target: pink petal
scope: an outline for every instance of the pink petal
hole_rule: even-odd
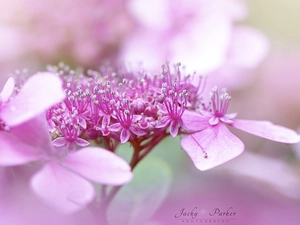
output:
[[[156,128],[164,128],[168,126],[171,121],[170,117],[169,116],[165,116],[159,120],[156,126]]]
[[[120,136],[120,140],[122,144],[127,142],[129,140],[131,132],[130,134],[130,131],[127,129],[122,129]]]
[[[93,185],[89,182],[81,177],[65,169],[55,162],[51,162],[46,165],[32,177],[31,182],[31,187],[34,192],[47,204],[54,209],[63,213],[72,213],[77,211],[83,208],[92,201],[95,195]]]
[[[52,141],[53,145],[53,146],[58,147],[58,148],[63,146],[67,144],[67,142],[65,138],[63,137],[59,137],[57,138]]]
[[[17,137],[10,133],[2,132],[0,132],[0,166],[12,166],[24,164],[32,161],[40,159],[42,156],[42,152],[39,151],[35,148],[25,143],[20,141]]]
[[[109,151],[98,147],[86,147],[76,152],[71,154],[64,158],[63,165],[67,167],[90,180],[101,183],[111,185],[120,185],[124,184],[128,182],[132,179],[132,173],[130,167],[126,161],[120,157]]]
[[[133,133],[138,136],[142,136],[146,134],[145,130],[144,130],[137,125],[136,124],[132,124],[130,127],[130,131]]]
[[[117,132],[121,130],[122,128],[121,124],[119,123],[114,123],[116,124],[112,124],[112,125],[108,127],[110,131],[115,132]]]
[[[300,141],[300,136],[294,131],[288,128],[281,126],[275,125],[272,123],[268,121],[261,121],[241,120],[234,120],[234,123],[230,125],[236,128],[252,134],[255,135],[274,141],[286,143],[296,143]]]
[[[86,129],[87,125],[86,121],[83,117],[79,117],[79,121],[78,121],[80,126],[84,129]]]
[[[87,146],[91,143],[81,138],[77,138],[76,142],[75,140],[76,144],[77,144],[82,147],[83,147]]]
[[[13,92],[14,91],[15,83],[14,79],[11,76],[7,81],[0,95],[2,102],[2,103],[6,103],[9,99]]]
[[[199,16],[198,19],[192,22],[185,24],[184,28],[179,33],[168,40],[170,52],[173,54],[169,55],[171,62],[180,62],[186,66],[186,68],[195,68],[199,74],[205,74],[214,70],[221,66],[225,61],[227,56],[226,53],[230,40],[232,24],[229,18],[220,12],[211,12],[211,15]],[[217,29],[212,29],[213,26]]]
[[[102,127],[106,127],[110,124],[111,118],[111,116],[105,115],[104,115],[102,119]]]
[[[182,127],[187,130],[192,131],[198,131],[206,129],[209,125],[209,117],[201,115],[201,114],[187,110],[186,109],[181,118],[183,122]]]
[[[265,58],[268,52],[269,48],[269,43],[265,35],[264,35],[259,31],[253,28],[245,26],[236,26],[233,31],[233,35],[230,46],[229,51],[229,63],[236,66],[244,68],[251,69],[257,67],[260,62]]]
[[[245,18],[247,16],[248,10],[247,6],[245,1],[235,0],[226,0],[222,3],[225,4],[225,9],[232,18],[234,20],[241,20]]]
[[[218,124],[220,120],[219,117],[214,116],[209,119],[209,124],[212,125],[217,125]]]
[[[152,30],[148,30],[142,29],[143,30],[138,30],[132,34],[129,38],[126,39],[122,47],[119,57],[120,61],[126,61],[137,62],[143,59],[147,59],[143,63],[146,69],[152,68],[153,69],[167,58],[168,58],[167,54],[168,50],[168,45],[163,42],[163,36],[161,32],[153,32]],[[158,51],[161,54],[157,54]]]
[[[172,137],[175,137],[178,133],[179,126],[179,122],[177,121],[173,121],[172,119],[170,126],[170,133]]]
[[[62,89],[62,83],[60,79],[56,76],[47,72],[39,73],[29,78],[24,85],[21,90],[19,94],[13,98],[8,103],[4,105],[2,110],[0,116],[5,122],[9,126],[15,126],[20,124],[40,114],[56,103],[64,99],[65,95]]]
[[[231,114],[226,114],[225,117],[229,119],[234,119],[237,115],[237,113],[229,113]]]
[[[11,128],[11,133],[12,133],[17,137],[19,141],[36,148],[36,149],[40,149],[40,151],[46,152],[51,152],[53,148],[51,139],[49,134],[49,130],[45,115],[40,115],[28,121],[17,126]]]
[[[168,11],[170,7],[169,6],[169,1],[167,0],[152,0],[150,5],[147,0],[131,0],[130,2],[129,0],[128,8],[133,17],[142,24],[142,26],[159,29],[166,29],[170,24],[169,12]],[[156,12],[154,17],[152,13],[149,12]]]
[[[212,127],[212,126],[204,130],[194,134],[184,137],[181,141],[181,145],[188,154],[197,168],[202,171],[207,170],[224,163],[236,157],[242,153],[244,149],[244,145],[237,137],[232,134],[224,124],[220,123],[217,125]]]

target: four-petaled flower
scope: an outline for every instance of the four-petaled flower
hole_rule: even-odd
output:
[[[207,170],[224,163],[236,157],[244,151],[244,145],[241,140],[231,133],[226,126],[227,125],[270,140],[286,143],[296,143],[300,141],[300,136],[294,131],[284,127],[272,124],[272,122],[264,121],[239,120],[234,118],[237,114],[226,114],[231,97],[223,89],[220,95],[219,94],[217,88],[213,88],[211,95],[211,103],[212,110],[208,112],[206,108],[198,113],[186,110],[182,117],[185,129],[196,132],[185,137],[180,141],[183,148],[188,154],[196,166],[200,170]]]
[[[43,164],[41,169],[34,174],[30,182],[31,189],[45,202],[52,207],[64,213],[71,213],[83,208],[95,198],[95,191],[91,181],[109,185],[122,185],[130,181],[132,177],[131,169],[126,161],[113,153],[105,149],[97,147],[87,147],[77,151],[67,152],[63,149],[53,147],[46,118],[45,111],[58,102],[64,99],[65,95],[61,87],[61,80],[55,75],[48,73],[33,75],[24,85],[19,94],[8,100],[2,97],[7,95],[3,93],[12,93],[6,89],[13,89],[14,83],[10,79],[0,96],[5,100],[1,107],[0,117],[3,119],[4,123],[10,127],[10,132],[0,131],[0,166],[14,166],[36,161]]]

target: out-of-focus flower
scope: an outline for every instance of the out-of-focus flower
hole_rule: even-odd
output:
[[[31,180],[31,186],[37,195],[52,207],[66,213],[74,212],[84,207],[93,200],[95,195],[93,185],[85,179],[112,185],[121,185],[128,182],[132,177],[129,165],[124,160],[112,153],[104,149],[95,147],[87,147],[69,155],[63,150],[53,148],[45,113],[47,109],[63,99],[65,95],[61,87],[61,81],[56,75],[48,73],[40,73],[29,78],[18,94],[5,102],[1,109],[0,115],[5,126],[9,126],[9,132],[5,131],[0,132],[0,141],[1,145],[0,154],[0,166],[11,166],[20,165],[34,161],[38,161],[45,164],[41,170],[35,174]],[[1,96],[11,92],[6,90],[13,88],[12,80],[10,79],[1,94]]]
[[[145,67],[152,69],[160,62],[165,60],[178,61],[190,68],[196,69],[197,73],[211,75],[213,85],[220,85],[214,81],[225,82],[222,85],[229,87],[238,87],[246,82],[246,75],[241,73],[255,68],[262,60],[265,57],[268,50],[268,42],[265,36],[260,32],[253,28],[245,26],[235,25],[235,22],[245,18],[247,10],[243,0],[194,0],[184,1],[180,0],[172,1],[171,0],[153,1],[150,3],[146,1],[133,0],[129,2],[129,9],[135,17],[139,26],[128,38],[123,46],[120,58],[127,61],[130,60],[133,62],[142,61]]]
[[[228,130],[225,124],[258,136],[278,142],[289,143],[296,143],[300,141],[300,136],[294,131],[281,126],[275,125],[267,121],[242,120],[234,119],[237,114],[226,114],[231,97],[223,90],[219,96],[217,88],[214,88],[211,93],[211,111],[203,110],[198,113],[187,111],[184,112],[182,119],[186,130],[199,131],[183,138],[181,142],[182,146],[189,155],[198,169],[205,170],[215,167],[237,156],[243,152],[244,148],[244,144],[234,135]]]
[[[228,48],[226,52],[226,59],[220,67],[208,73],[209,79],[207,84],[207,88],[210,88],[214,86],[224,86],[230,89],[238,89],[242,87],[252,81],[254,77],[252,74],[254,69],[257,68],[267,55],[269,48],[269,44],[266,36],[258,30],[254,28],[247,26],[237,25],[232,28],[231,37]]]
[[[34,174],[31,180],[31,186],[34,192],[44,201],[53,208],[64,213],[71,213],[83,208],[94,199],[95,195],[93,185],[86,180],[112,185],[121,185],[128,182],[132,177],[129,166],[124,160],[112,153],[104,149],[96,147],[87,147],[67,155],[65,151],[60,149],[53,149],[47,125],[45,118],[36,118],[12,128],[10,133],[0,132],[0,142],[2,147],[0,152],[1,156],[0,165],[5,166],[11,166],[18,165],[33,161],[39,161],[44,164],[41,170]]]
[[[127,0],[115,0],[111,1],[105,0],[74,1],[66,0],[61,1],[15,0],[11,1],[5,0],[0,3],[1,8],[0,19],[0,29],[2,34],[0,40],[0,46],[2,50],[0,56],[0,62],[7,62],[7,58],[15,60],[25,60],[29,58],[40,63],[46,63],[57,62],[61,60],[79,64],[88,67],[94,67],[98,66],[103,58],[109,58],[114,56],[124,36],[130,31],[132,24],[130,17],[125,6]]]
[[[300,199],[300,178],[297,172],[297,168],[293,167],[293,165],[287,163],[281,159],[277,159],[270,157],[263,156],[262,154],[258,154],[252,153],[249,150],[229,164],[225,164],[220,168],[223,172],[228,171],[234,174],[238,174],[240,178],[248,179],[250,178],[257,181],[259,181],[286,196],[297,199]]]
[[[82,210],[76,213],[70,214],[64,214],[57,212],[37,199],[28,184],[28,180],[36,171],[39,167],[39,165],[30,164],[26,165],[0,168],[0,194],[1,198],[0,207],[1,223],[7,225],[37,225],[41,224],[50,225],[78,225],[88,223],[86,224],[93,225],[98,224],[93,217],[93,216],[88,209]],[[55,188],[55,185],[50,188]]]

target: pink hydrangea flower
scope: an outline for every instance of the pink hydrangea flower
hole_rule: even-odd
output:
[[[182,126],[182,122],[181,117],[187,106],[189,104],[198,102],[197,95],[200,86],[191,85],[192,76],[183,74],[180,69],[180,64],[177,64],[172,67],[167,62],[162,69],[161,74],[153,77],[145,72],[128,71],[123,67],[115,69],[110,67],[103,67],[100,72],[90,70],[86,76],[78,74],[66,67],[52,67],[53,71],[64,74],[62,77],[67,98],[62,102],[48,110],[47,115],[48,122],[52,127],[51,132],[54,136],[53,142],[56,147],[64,146],[68,140],[69,144],[78,145],[82,145],[77,141],[85,137],[89,139],[103,142],[107,149],[114,151],[119,143],[124,143],[129,142],[133,144],[140,144],[144,141],[149,141],[149,147],[152,142],[149,140],[155,140],[160,138],[165,135],[169,134],[173,137],[178,135]],[[77,79],[72,78],[77,75]]]
[[[186,110],[182,117],[185,129],[196,132],[185,137],[180,141],[183,148],[188,154],[196,166],[200,170],[207,170],[219,165],[235,157],[236,157],[244,151],[244,145],[240,139],[230,132],[226,126],[227,125],[267,139],[274,141],[286,143],[296,143],[300,141],[300,136],[294,131],[281,126],[275,125],[268,121],[256,121],[235,119],[236,113],[230,114],[226,114],[231,97],[223,89],[220,94],[215,86],[211,93],[211,110],[209,111],[205,108],[199,112],[193,112]]]
[[[179,61],[188,67],[195,69],[198,73],[203,74],[211,73],[227,64],[231,67],[234,65],[240,68],[254,68],[264,57],[268,48],[268,44],[263,34],[253,28],[236,26],[235,22],[244,19],[247,14],[247,8],[244,1],[240,0],[190,0],[186,1],[180,0],[173,1],[171,0],[151,1],[151,3],[145,0],[131,0],[129,3],[129,9],[139,25],[125,42],[122,49],[120,58],[123,60],[132,60],[133,62],[145,59],[144,63],[147,68],[154,68],[159,63],[166,60],[175,61]],[[246,46],[257,46],[252,48],[241,47],[240,44],[246,44]],[[239,62],[235,56],[241,56]]]
[[[128,182],[133,177],[129,166],[126,161],[105,149],[94,147],[88,147],[69,154],[63,149],[53,147],[46,118],[45,111],[50,107],[64,99],[65,95],[61,87],[62,83],[57,76],[50,73],[41,73],[29,78],[23,86],[18,94],[8,100],[4,97],[11,93],[10,89],[14,86],[11,78],[7,83],[1,93],[1,96],[5,103],[1,106],[0,116],[4,122],[5,126],[9,126],[9,132],[4,131],[0,132],[0,166],[11,166],[20,165],[35,161],[43,165],[41,169],[31,179],[30,184],[33,191],[44,201],[49,205],[58,210],[65,213],[73,212],[83,208],[95,198],[95,192],[93,186],[88,180],[111,185],[121,185]]]
[[[244,0],[239,0],[155,0],[150,2],[146,0],[131,0],[128,5],[129,10],[136,20],[137,25],[131,35],[127,38],[122,46],[119,59],[126,62],[142,62],[146,68],[152,70],[161,62],[167,60],[175,62],[181,62],[187,69],[192,69],[200,74],[209,76],[210,78],[207,83],[208,92],[214,86],[224,86],[230,89],[237,89],[242,87],[252,81],[253,70],[261,63],[268,53],[269,48],[269,44],[265,35],[257,29],[249,26],[235,24],[247,16],[247,8]]]

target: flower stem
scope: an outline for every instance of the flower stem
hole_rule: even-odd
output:
[[[134,149],[130,164],[132,172],[136,166],[146,155],[150,153],[153,148],[161,141],[168,136],[169,136],[169,133],[165,132],[165,133],[158,135],[160,136],[153,137],[151,141],[143,146],[141,146],[141,142],[133,142],[131,143]],[[108,195],[105,200],[105,206],[107,207],[115,196],[122,186],[117,186],[113,187]]]
[[[140,143],[138,142],[133,142],[131,143],[134,148],[134,150],[132,158],[130,163],[131,169],[132,171],[138,162],[139,158],[140,147]],[[112,188],[112,189],[108,195],[105,200],[105,204],[107,207],[117,193],[122,186],[116,186]]]

